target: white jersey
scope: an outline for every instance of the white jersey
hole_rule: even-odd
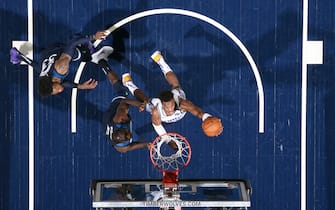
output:
[[[187,112],[183,111],[180,110],[180,103],[179,98],[186,99],[186,98],[185,94],[183,90],[179,88],[171,90],[171,91],[173,94],[173,95],[176,105],[176,109],[172,115],[167,116],[163,108],[161,100],[158,98],[152,98],[146,107],[146,111],[150,112],[151,113],[153,108],[154,108],[156,105],[161,118],[162,123],[163,122],[170,123],[178,121],[184,117]]]

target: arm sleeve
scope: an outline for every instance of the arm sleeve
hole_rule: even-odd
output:
[[[154,128],[154,129],[159,136],[163,135],[167,133],[165,129],[162,124],[158,125],[152,124]]]
[[[66,80],[62,82],[63,87],[68,88],[75,88],[79,85],[77,84]]]

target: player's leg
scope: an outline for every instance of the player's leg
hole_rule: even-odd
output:
[[[105,46],[96,52],[92,54],[92,58],[91,62],[98,64],[101,69],[106,76],[107,76],[110,81],[112,85],[116,83],[119,79],[119,76],[112,70],[107,61],[108,61],[108,56],[113,53],[113,48],[109,46]]]
[[[98,63],[99,66],[108,78],[110,82],[115,90],[117,94],[117,95],[121,96],[125,96],[125,97],[129,95],[129,93],[128,89],[124,86],[123,85],[119,77],[110,67],[108,63],[105,59],[101,59]]]
[[[78,61],[80,60],[82,62],[87,62],[91,61],[92,57],[91,54],[92,56],[91,50],[87,47],[89,46],[83,45],[81,45],[76,47],[76,54],[73,58],[72,56],[72,61]]]
[[[40,74],[39,67],[39,66],[38,62],[32,60],[19,51],[18,49],[14,47],[15,48],[11,48],[10,53],[10,62],[15,65],[20,64],[22,62],[26,63],[28,65],[32,66],[35,73],[38,75]]]
[[[114,49],[110,46],[103,46],[103,47],[94,53],[92,54],[92,58],[91,62],[98,64],[98,63],[100,60],[104,60],[108,61],[108,56],[109,56],[113,53]]]
[[[176,75],[170,67],[166,62],[163,56],[162,56],[160,51],[155,51],[151,56],[151,57],[154,61],[155,62],[159,65],[161,70],[169,84],[173,87],[171,88],[176,88],[180,87],[180,85],[178,79]]]
[[[81,37],[76,37],[71,40],[70,41],[66,46],[64,50],[64,54],[65,53],[71,57],[71,59],[76,57],[77,52],[77,47],[83,45],[89,46],[90,44],[90,39],[86,37],[80,36]]]
[[[122,75],[122,82],[125,87],[127,87],[132,94],[133,95],[134,95],[136,99],[142,102],[147,103],[149,99],[142,90],[137,87],[137,85],[135,85],[129,73],[126,73]]]
[[[137,89],[134,91],[134,95],[136,98],[138,100],[145,103],[148,103],[149,99],[141,89]]]
[[[111,69],[108,63],[105,59],[101,59],[98,63],[99,67],[101,68],[104,73],[108,78],[111,84],[113,85],[118,81],[120,80],[118,75]]]

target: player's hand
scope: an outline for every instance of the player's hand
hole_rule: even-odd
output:
[[[174,141],[170,141],[167,143],[174,151],[178,151],[179,149],[177,145]]]
[[[105,40],[108,34],[108,31],[104,30],[105,31],[100,31],[96,32],[95,37],[96,40]]]
[[[163,141],[170,146],[173,150],[178,151],[178,145],[173,140],[171,136],[167,134],[163,134],[161,137],[162,141]]]
[[[150,150],[152,146],[153,146],[151,142],[148,142],[147,145],[148,150]]]
[[[142,112],[145,108],[146,103],[140,103],[138,106],[139,112]]]
[[[91,79],[88,80],[82,84],[80,84],[77,86],[79,90],[80,89],[93,89],[97,86],[98,82],[98,81],[95,80],[91,78]]]

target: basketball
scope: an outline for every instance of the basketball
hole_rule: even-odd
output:
[[[214,137],[220,135],[224,128],[222,124],[220,119],[216,117],[210,116],[202,122],[202,129],[205,134],[210,137]]]

